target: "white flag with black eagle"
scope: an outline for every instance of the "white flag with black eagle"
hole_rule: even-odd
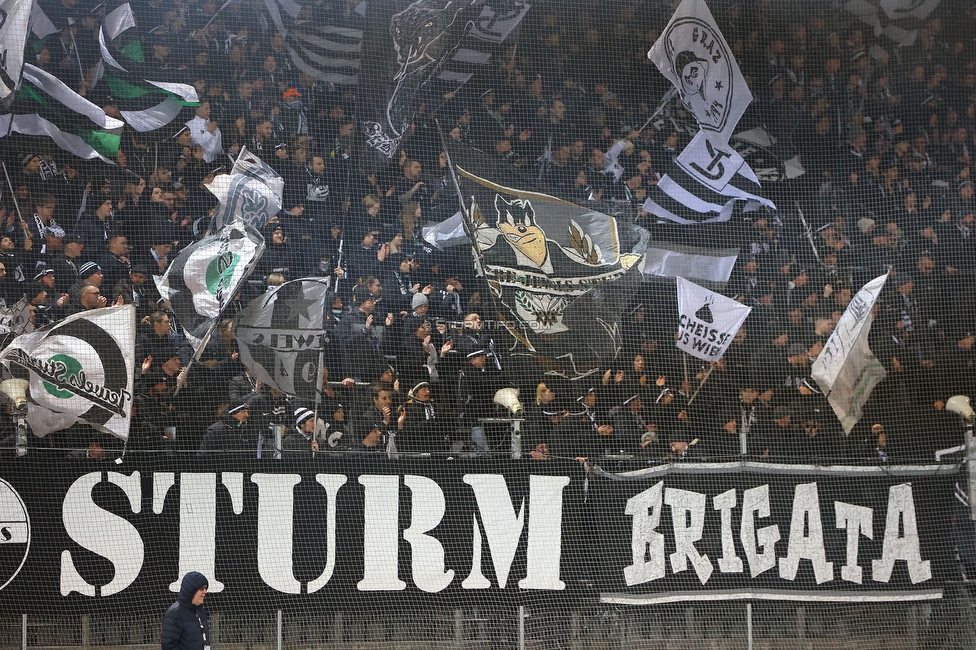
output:
[[[679,349],[705,361],[715,362],[720,360],[751,311],[751,308],[723,295],[700,286],[683,278],[676,278],[679,315],[676,344]]]
[[[241,220],[259,230],[282,209],[284,182],[280,175],[261,159],[244,147],[240,151],[230,174],[217,175],[207,188],[218,199],[219,204],[212,217],[212,231],[218,231],[224,224]]]
[[[265,249],[265,241],[259,231],[248,224],[238,221],[224,226],[218,232],[190,245],[181,252],[162,276],[154,276],[154,280],[166,307],[174,312],[196,354],[204,346],[223,311],[252,272]]]
[[[28,403],[27,419],[34,434],[41,437],[81,421],[124,440],[128,437],[133,394],[135,327],[135,305],[124,305],[81,312],[68,317],[48,329],[18,336],[0,355],[0,362],[4,367],[4,377],[22,381]]]
[[[233,330],[238,346],[242,364],[251,370],[255,379],[284,393],[308,400],[315,400],[321,372],[321,352],[326,342],[327,333],[324,329],[324,310],[329,288],[328,279],[307,278],[287,282],[251,301],[247,307],[235,316]]]

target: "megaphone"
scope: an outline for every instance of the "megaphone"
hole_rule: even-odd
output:
[[[29,385],[29,381],[25,379],[12,378],[3,381],[0,385],[0,392],[8,398],[14,410],[24,407],[27,403],[26,392]]]
[[[970,404],[970,397],[963,395],[956,395],[949,398],[946,403],[945,407],[947,411],[959,415],[962,420],[968,424],[972,424],[976,419],[976,415]],[[0,390],[2,390],[2,385],[0,385]]]
[[[519,399],[519,389],[509,387],[498,390],[495,394],[493,399],[493,403],[506,409],[508,413],[515,417],[521,417],[524,412],[524,408]]]

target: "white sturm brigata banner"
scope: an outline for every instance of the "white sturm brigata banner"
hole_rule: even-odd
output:
[[[882,275],[865,284],[851,301],[817,359],[813,364],[811,375],[823,390],[846,433],[850,433],[862,415],[862,410],[874,387],[888,374],[867,345],[872,321],[872,310],[887,280],[887,275]]]
[[[958,474],[950,467],[821,467],[765,463],[667,464],[611,476],[597,466],[590,477],[572,461],[505,463],[502,471],[490,472],[475,462],[400,459],[395,465],[364,464],[356,455],[300,464],[231,462],[227,457],[201,466],[195,459],[144,460],[127,456],[124,465],[101,466],[34,454],[0,467],[0,514],[4,518],[0,591],[5,602],[57,613],[150,609],[179,590],[181,577],[192,570],[204,573],[224,612],[253,611],[253,602],[331,612],[323,603],[412,603],[430,607],[524,602],[525,597],[566,599],[567,608],[591,603],[598,592],[603,603],[639,605],[745,599],[851,603],[892,602],[912,603],[941,598],[943,582],[955,568],[947,510]]]
[[[704,288],[683,278],[676,277],[679,320],[676,344],[679,349],[703,360],[713,362],[720,360],[731,343],[735,335],[751,311],[751,307],[746,306],[717,292]]]

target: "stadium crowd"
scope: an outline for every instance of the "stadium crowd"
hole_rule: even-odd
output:
[[[746,432],[748,458],[781,462],[880,462],[932,460],[932,451],[961,443],[962,427],[944,408],[947,397],[976,389],[976,246],[972,148],[976,146],[976,7],[945,0],[923,25],[912,46],[900,47],[829,3],[709,3],[756,97],[740,127],[760,126],[797,156],[806,173],[763,183],[780,210],[736,215],[727,223],[684,227],[657,220],[642,210],[646,193],[693,134],[693,118],[675,101],[648,123],[669,85],[645,55],[672,13],[661,3],[626,1],[540,4],[529,12],[511,57],[490,66],[465,86],[421,104],[410,136],[386,170],[359,173],[354,153],[355,88],[319,82],[296,67],[260,2],[219,6],[212,0],[151,0],[133,4],[146,59],[165,79],[194,84],[202,101],[160,132],[140,133],[124,127],[115,167],[82,162],[37,139],[5,138],[3,153],[14,186],[0,209],[0,293],[10,306],[26,295],[37,326],[111,303],[136,303],[139,321],[135,404],[128,448],[206,454],[223,450],[248,456],[323,457],[339,451],[443,454],[508,452],[508,425],[481,421],[505,415],[492,401],[497,389],[518,387],[524,407],[522,458],[628,456],[652,462],[685,457],[718,460],[740,455],[740,433]],[[453,139],[523,171],[527,182],[563,198],[635,219],[654,239],[741,250],[724,293],[754,308],[723,359],[711,368],[674,347],[676,312],[673,282],[646,281],[624,315],[619,358],[580,382],[546,376],[530,361],[506,354],[512,345],[465,245],[440,251],[422,239],[422,225],[450,217],[460,208],[434,118]],[[267,251],[234,308],[289,279],[326,275],[334,280],[322,404],[303,402],[257,382],[240,361],[228,314],[199,362],[188,368],[189,350],[172,315],[160,309],[152,278],[206,229],[217,200],[204,188],[245,145],[284,178],[284,208],[265,228]],[[869,343],[889,375],[874,391],[855,430],[847,437],[809,369],[859,286],[886,271],[890,276],[876,310]],[[62,0],[45,9],[61,32],[29,43],[30,59],[115,115],[120,107],[103,82],[88,87],[100,55],[97,35],[105,4]],[[100,457],[117,442],[78,426],[31,442],[36,447],[75,448]],[[355,2],[319,1],[305,8],[309,18],[362,29]],[[273,424],[286,429],[282,450],[274,449]]]

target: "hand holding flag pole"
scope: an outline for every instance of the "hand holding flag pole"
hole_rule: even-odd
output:
[[[5,162],[0,162],[0,165],[2,165],[7,184],[11,194],[11,197],[13,201],[16,213],[20,222],[24,224],[24,221],[20,207],[6,166]]]

